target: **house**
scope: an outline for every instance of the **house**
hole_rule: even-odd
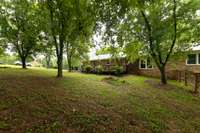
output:
[[[89,63],[92,67],[94,71],[95,71],[95,70],[99,65],[103,67],[104,71],[107,72],[111,71],[112,67],[115,66],[122,66],[124,72],[126,72],[127,64],[128,63],[125,57],[122,57],[117,59],[111,58],[111,55],[107,54],[103,54],[105,55],[101,55],[93,56],[91,57]]]
[[[124,57],[119,58],[117,62],[116,59],[112,59],[110,55],[108,53],[107,55],[103,55],[93,56],[90,60],[90,64],[94,70],[98,65],[102,65],[105,70],[108,71],[109,71],[112,66],[114,66],[118,65],[122,66],[125,72],[129,74],[134,74],[147,76],[156,77],[160,77],[160,72],[159,70],[150,58],[143,59],[139,59],[131,63],[127,61],[128,60]],[[166,73],[168,78],[171,79],[177,79],[177,75],[176,72],[177,70],[182,71],[187,70],[195,72],[200,72],[200,46],[196,46],[198,47],[194,47],[189,51],[188,51],[186,56],[181,56],[183,57],[176,60],[170,60],[167,65],[166,68]]]

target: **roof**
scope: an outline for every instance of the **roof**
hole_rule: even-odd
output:
[[[90,57],[90,61],[99,60],[110,59],[111,57],[111,55],[109,54],[103,54],[101,55],[93,55]]]
[[[112,57],[111,54],[100,54],[102,55],[91,54],[90,57],[89,61],[90,59],[90,61],[103,60],[110,59]],[[193,45],[190,50],[193,51],[200,51],[200,45]],[[123,55],[121,55],[121,57],[126,57]]]
[[[197,46],[192,46],[192,51],[200,51],[200,45],[195,45]]]

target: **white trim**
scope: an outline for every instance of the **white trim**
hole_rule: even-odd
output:
[[[147,61],[147,59],[144,59],[142,60],[140,58],[139,63],[139,69],[144,69],[145,70],[150,69],[154,69],[154,66],[152,64],[152,68],[148,68]],[[145,68],[141,68],[141,61],[146,61],[145,62]]]
[[[196,58],[196,64],[188,64],[188,56],[186,60],[186,65],[189,66],[199,66],[200,65],[199,58],[200,53],[192,53],[196,55],[195,60]],[[189,55],[193,54],[191,53],[192,54],[187,54]]]
[[[139,69],[147,69],[147,66],[146,68],[147,61],[145,60],[142,61],[145,61],[145,68],[141,68],[141,64],[142,60],[140,60],[139,61]]]

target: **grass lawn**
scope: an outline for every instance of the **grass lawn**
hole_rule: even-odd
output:
[[[186,88],[181,84],[171,80],[169,85],[165,86],[158,85],[159,80],[150,78],[130,75],[117,78],[104,78],[107,76],[99,76],[91,74],[69,73],[64,71],[64,78],[60,79],[55,78],[56,70],[38,69],[31,69],[23,70],[19,68],[0,68],[0,132],[7,133],[17,132],[38,133],[50,132],[54,133],[58,132],[59,133],[65,132],[70,133],[82,132],[89,133],[140,133],[158,133],[162,132],[167,133],[200,133],[200,95],[194,95],[189,92],[190,88]]]

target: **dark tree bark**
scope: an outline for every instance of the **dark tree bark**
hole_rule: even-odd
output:
[[[64,16],[63,12],[60,12],[60,16],[58,20],[59,30],[58,34],[59,42],[57,41],[57,37],[55,29],[56,28],[54,24],[56,20],[54,20],[55,15],[53,10],[54,10],[52,6],[52,1],[48,0],[47,2],[50,14],[51,26],[51,30],[54,42],[55,47],[56,47],[57,63],[57,76],[58,78],[63,77],[63,71],[62,73],[63,67],[63,55],[64,39],[65,39],[64,32],[65,32],[64,29],[65,25],[63,19],[64,21]]]
[[[73,47],[71,50],[70,47],[69,43],[68,41],[66,47],[67,55],[68,67],[68,71],[71,72],[72,70],[72,58],[74,50]]]
[[[159,68],[160,72],[160,79],[162,84],[167,84],[167,79],[165,70],[165,66],[161,66],[161,68]]]
[[[60,55],[57,60],[57,68],[58,66],[57,73],[57,77],[59,78],[63,76],[62,69],[63,71],[63,55]]]
[[[46,57],[46,67],[49,68],[50,68],[50,66],[51,58],[49,54],[47,54]]]
[[[16,48],[20,58],[21,58],[22,68],[24,69],[28,68],[26,66],[26,59],[28,55],[28,52],[24,50],[24,49],[22,46],[20,47],[17,41],[15,44],[14,42],[14,44]],[[26,53],[26,54],[25,55],[25,53]]]
[[[60,37],[59,35],[59,43],[56,47],[57,51],[56,49],[57,55],[57,61],[58,71],[57,76],[58,78],[63,77],[63,70],[62,72],[63,68],[63,50],[64,44],[62,32]]]
[[[22,67],[24,69],[28,68],[26,66],[26,58],[25,57],[21,57]]]

